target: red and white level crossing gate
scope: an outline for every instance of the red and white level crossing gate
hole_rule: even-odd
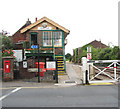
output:
[[[84,84],[88,83],[92,83],[107,82],[114,82],[118,81],[119,77],[120,79],[119,73],[120,75],[120,60],[94,60],[96,61],[92,60],[87,60],[86,56],[85,58],[84,56],[82,59],[82,79]],[[102,66],[102,69],[96,64],[105,64],[103,68]],[[100,79],[101,78],[103,79]]]

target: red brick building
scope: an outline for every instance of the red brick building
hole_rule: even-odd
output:
[[[87,45],[90,45],[94,47],[95,48],[103,48],[103,49],[107,47],[108,46],[104,44],[100,41],[95,40],[81,47],[77,48],[76,47],[76,51],[74,48],[73,53],[73,62],[77,62],[76,61],[75,57],[80,56],[80,55],[82,52],[81,48]],[[76,52],[76,53],[75,54],[75,52]]]
[[[66,70],[65,55],[65,51],[66,39],[67,35],[71,32],[69,30],[58,24],[46,17],[44,17],[40,19],[35,21],[34,23],[30,23],[32,22],[28,20],[25,25],[24,25],[12,36],[11,37],[15,45],[14,49],[22,49],[23,51],[23,59],[27,59],[28,60],[34,57],[34,59],[37,59],[37,49],[31,49],[31,46],[34,45],[38,45],[39,43],[40,53],[40,60],[43,62],[45,62],[46,59],[48,59],[52,60],[57,59],[58,71],[59,74],[61,74],[65,72]],[[29,64],[28,62],[28,66],[30,66]]]

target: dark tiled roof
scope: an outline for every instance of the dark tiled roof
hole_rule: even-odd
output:
[[[30,22],[28,18],[28,21],[17,31],[14,35],[10,37],[13,41],[13,43],[16,43],[20,40],[25,40],[25,38],[20,32],[20,30],[26,27],[31,24],[31,20]]]
[[[90,44],[95,48],[106,48],[108,46],[102,43],[100,42],[102,41],[100,41],[95,40],[89,43]]]
[[[81,47],[78,47],[78,50],[79,54],[83,52],[82,51],[81,48],[87,45],[91,45],[95,48],[106,48],[108,46],[102,43],[100,42],[102,41],[99,41],[95,40]],[[74,54],[74,53],[73,52],[73,54]]]

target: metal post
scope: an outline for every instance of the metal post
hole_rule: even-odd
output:
[[[57,66],[57,60],[55,60],[56,62],[56,68],[55,73],[56,83],[58,83],[58,77]]]
[[[114,63],[114,78],[116,81],[116,63]]]
[[[86,84],[89,84],[88,77],[88,70],[86,70]]]
[[[38,83],[40,83],[39,71],[39,43],[38,46]]]
[[[91,68],[91,64],[88,64],[87,76],[87,80],[89,81],[90,77]]]

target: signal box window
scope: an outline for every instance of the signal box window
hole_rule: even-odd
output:
[[[62,32],[53,32],[53,43],[55,47],[62,47]]]
[[[52,46],[52,32],[45,31],[44,33],[43,31],[43,46]]]
[[[31,34],[31,45],[37,45],[37,34]]]

